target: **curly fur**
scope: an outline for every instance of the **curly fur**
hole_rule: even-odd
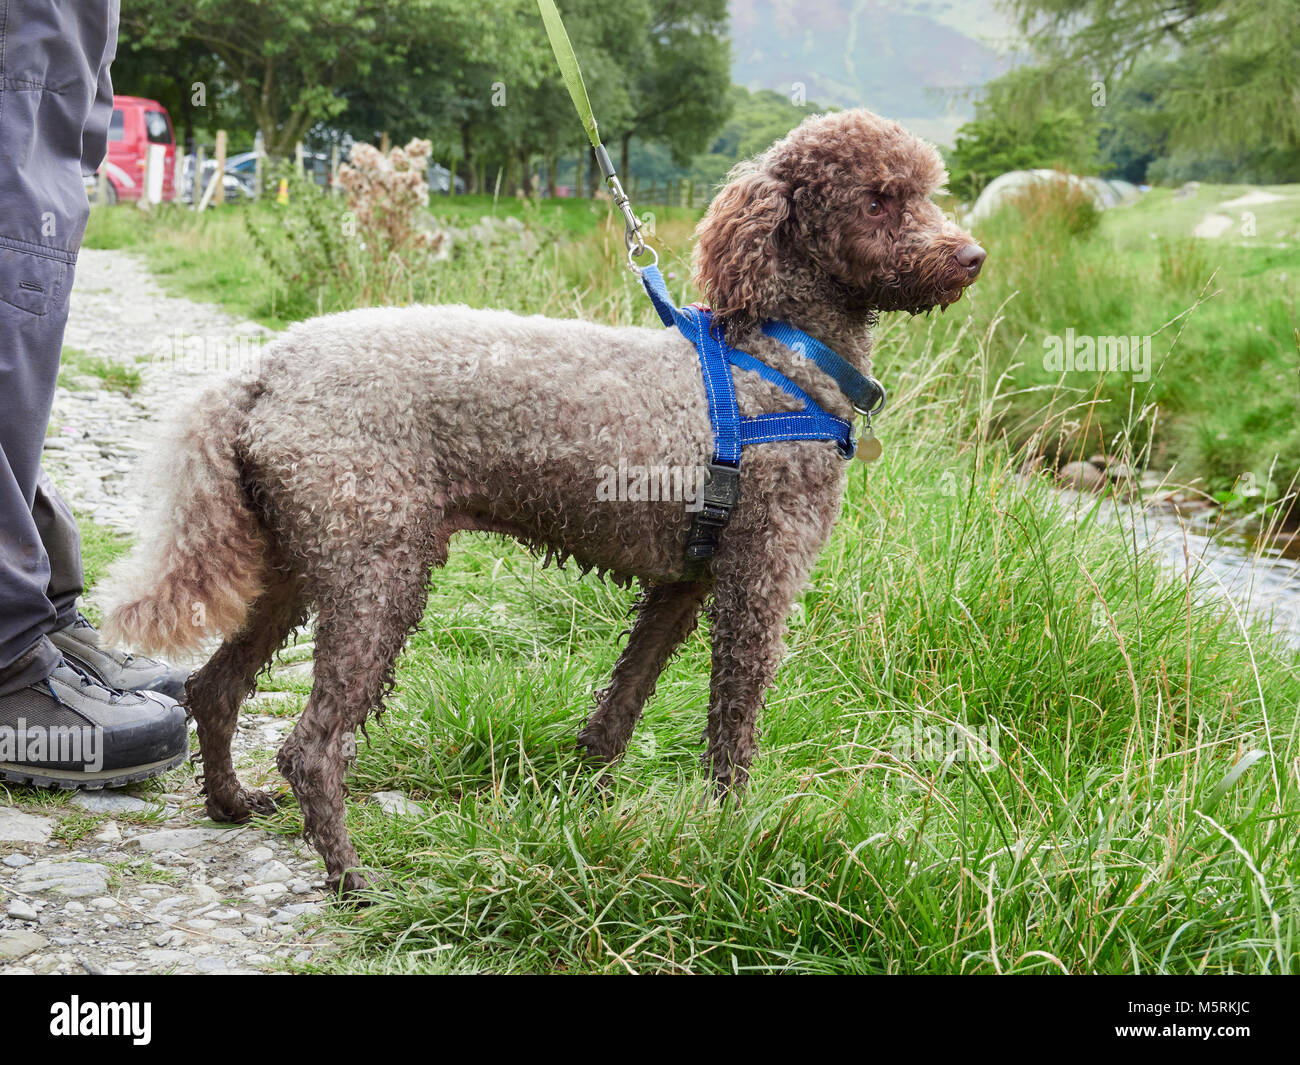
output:
[[[747,448],[740,500],[707,580],[687,580],[682,555],[690,518],[681,502],[597,502],[601,467],[618,465],[701,467],[712,457],[711,430],[697,355],[677,331],[605,326],[454,306],[354,310],[295,325],[271,346],[256,375],[206,394],[177,442],[155,538],[127,564],[139,583],[109,615],[109,632],[141,648],[176,651],[219,632],[226,642],[188,685],[189,704],[199,725],[209,814],[220,820],[241,820],[270,800],[239,785],[229,755],[236,714],[255,677],[310,608],[317,612],[314,685],[306,710],[278,757],[333,883],[352,890],[364,884],[343,823],[343,778],[358,728],[385,697],[399,649],[423,614],[429,571],[446,561],[451,535],[469,529],[502,533],[645,587],[629,641],[579,738],[589,757],[604,762],[620,756],[662,669],[709,600],[713,661],[705,763],[721,788],[743,788],[754,753],[758,711],[781,658],[785,619],[838,515],[846,465],[831,442],[785,442]],[[956,261],[973,242],[928,199],[945,174],[936,151],[893,123],[863,110],[812,118],[734,174],[699,225],[695,270],[731,340],[781,370],[837,416],[852,417],[848,403],[827,377],[757,331],[766,318],[783,318],[821,338],[864,371],[870,371],[870,326],[881,309],[919,310],[955,301],[977,271]],[[735,371],[737,399],[746,414],[794,407],[790,397],[748,372]]]

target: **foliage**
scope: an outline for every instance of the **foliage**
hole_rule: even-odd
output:
[[[1009,7],[1016,13],[1040,60],[1051,68],[1109,80],[1164,50],[1176,53],[1162,71],[1164,82],[1160,95],[1168,114],[1173,146],[1253,147],[1271,141],[1293,148],[1300,145],[1300,111],[1295,104],[1300,88],[1300,70],[1294,60],[1300,49],[1300,24],[1294,0],[1049,0],[1010,0]]]
[[[1084,174],[1095,172],[1097,121],[1082,85],[1065,86],[1059,79],[1045,81],[1043,70],[1030,67],[1016,69],[987,84],[977,105],[975,118],[958,129],[953,149],[948,158],[951,192],[971,203],[991,180],[1010,170],[1053,168]],[[1027,106],[1024,100],[1032,88],[1032,104]]]

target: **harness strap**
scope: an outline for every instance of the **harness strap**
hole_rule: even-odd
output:
[[[673,303],[658,267],[651,265],[638,270],[646,291],[664,326],[676,328],[697,348],[715,442],[700,508],[694,515],[685,555],[692,566],[707,563],[716,552],[719,538],[739,497],[739,472],[742,450],[746,445],[791,440],[830,440],[836,442],[845,458],[853,457],[856,447],[850,422],[827,413],[797,384],[749,353],[729,346],[713,328],[712,312],[696,305],[678,309]],[[809,359],[835,381],[857,410],[870,416],[884,404],[884,391],[877,382],[859,371],[824,344],[795,327],[779,322],[767,322],[762,325],[762,333]],[[802,403],[803,411],[767,413],[752,417],[741,416],[736,401],[732,366],[755,373]]]

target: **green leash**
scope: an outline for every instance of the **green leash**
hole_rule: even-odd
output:
[[[564,81],[596,156],[597,161],[615,204],[622,214],[625,222],[625,242],[628,249],[629,260],[635,272],[638,268],[635,258],[648,252],[657,260],[657,254],[645,244],[641,234],[642,223],[636,216],[631,206],[630,201],[617,176],[611,158],[601,142],[597,124],[577,59],[554,0],[538,0],[538,5],[545,28]]]

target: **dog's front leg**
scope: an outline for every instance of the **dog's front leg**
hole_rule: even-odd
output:
[[[777,544],[761,540],[756,550],[750,530],[728,530],[739,534],[714,562],[715,581],[711,614],[712,669],[704,767],[711,772],[721,796],[743,792],[748,782],[749,770],[756,750],[758,716],[784,653],[785,620],[807,577],[812,562],[811,543]]]
[[[700,609],[708,589],[707,582],[688,582],[650,585],[636,608],[636,615],[627,644],[616,662],[609,687],[597,693],[597,708],[577,738],[591,760],[610,763],[622,754],[660,675],[674,651],[695,630]]]

